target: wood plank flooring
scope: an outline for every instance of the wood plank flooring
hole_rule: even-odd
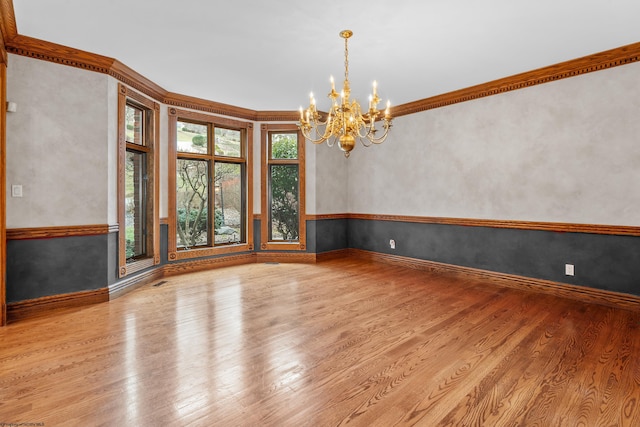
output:
[[[542,426],[640,426],[640,313],[595,305],[501,287],[483,281],[430,273],[350,258],[315,264],[251,264],[171,277],[157,286],[149,285],[107,303],[55,312],[44,318],[27,319],[0,329],[0,423],[42,423],[46,426],[134,425],[139,426]]]

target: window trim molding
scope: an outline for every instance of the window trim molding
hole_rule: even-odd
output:
[[[306,251],[306,171],[305,139],[304,137],[296,124],[274,123],[274,124],[261,124],[261,210],[262,214],[261,227],[261,240],[260,249],[265,250],[292,251]],[[269,160],[269,133],[276,132],[297,133],[298,139],[298,157],[297,161],[293,162],[289,160],[278,160],[277,164],[297,164],[299,168],[299,242],[284,242],[270,241],[268,229],[269,219],[269,189],[268,172],[270,163]]]
[[[253,122],[248,122],[169,107],[168,112],[168,194],[168,262],[211,256],[254,251],[252,214],[253,212],[253,165],[252,158]],[[177,215],[176,200],[176,179],[178,154],[176,142],[177,128],[177,123],[179,119],[191,120],[219,127],[227,127],[244,131],[245,146],[241,147],[241,151],[244,155],[244,162],[239,161],[236,163],[244,163],[246,172],[246,211],[245,215],[246,227],[246,242],[242,243],[226,245],[201,247],[183,250],[177,250],[177,240],[176,219]]]
[[[159,157],[158,153],[160,121],[160,108],[159,104],[124,85],[119,82],[118,87],[118,171],[118,261],[118,277],[121,278],[150,267],[160,264],[160,238],[159,215]],[[128,99],[144,108],[152,114],[147,131],[150,135],[146,138],[150,145],[146,146],[149,182],[152,187],[148,193],[149,204],[148,205],[150,222],[147,226],[147,230],[153,235],[148,239],[152,247],[147,249],[148,257],[126,264],[125,222],[125,209],[124,205],[125,187],[125,177],[124,170],[127,146],[125,127],[125,109]]]
[[[6,231],[6,132],[6,101],[7,79],[6,52],[4,52],[4,41],[1,42],[3,54],[0,63],[0,266],[1,273],[0,276],[0,326],[5,326],[7,317],[6,294]]]

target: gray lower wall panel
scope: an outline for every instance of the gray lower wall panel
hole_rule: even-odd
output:
[[[348,248],[359,249],[451,264],[632,294],[640,296],[640,237],[509,229],[386,221],[346,219],[307,221],[307,252],[321,253]],[[47,296],[104,288],[117,282],[117,232],[104,235],[25,240],[11,240],[7,242],[7,303],[15,302]],[[161,266],[167,263],[167,226],[161,226]],[[259,220],[254,220],[254,234],[257,252],[260,244]],[[564,267],[566,263],[575,265],[575,276],[564,276]],[[396,250],[389,249],[389,239],[396,240]]]
[[[315,241],[316,253],[320,253],[344,249],[348,248],[348,226],[349,224],[347,219],[328,219],[315,221]]]
[[[115,280],[115,272],[109,270],[113,268],[117,253],[113,253],[117,245],[117,232],[103,235],[63,237],[59,238],[23,240],[11,240],[7,242],[6,289],[6,301],[9,303],[47,296],[99,289],[107,287],[110,281]]]
[[[162,266],[168,263],[168,230],[169,228],[167,224],[160,224],[160,262]]]
[[[348,245],[353,248],[469,267],[620,292],[640,295],[640,237],[509,229],[401,222],[351,219],[348,228]],[[575,276],[565,276],[564,271],[565,264],[574,264]],[[396,250],[389,248],[389,239],[396,240]]]

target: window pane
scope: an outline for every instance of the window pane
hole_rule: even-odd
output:
[[[144,145],[143,134],[143,111],[140,109],[126,104],[125,111],[125,136],[126,142],[140,145]]]
[[[299,237],[299,206],[298,165],[270,165],[270,172],[270,240],[296,241]]]
[[[184,248],[206,245],[210,244],[209,233],[208,208],[209,196],[209,170],[207,161],[178,159],[176,183],[177,187],[176,201],[177,215],[177,246]]]
[[[127,262],[133,261],[138,257],[146,255],[146,209],[145,178],[145,154],[131,151],[127,151],[125,163],[125,249]]]
[[[208,126],[206,125],[187,122],[177,121],[177,151],[182,152],[204,154],[208,154]]]
[[[238,130],[225,129],[216,127],[214,131],[215,137],[215,155],[234,157],[241,157],[241,132]]]
[[[271,136],[271,159],[298,159],[298,146],[297,133],[273,133]]]
[[[245,242],[243,206],[244,206],[244,197],[242,189],[242,176],[243,166],[238,164],[215,162],[215,175],[214,179],[215,187],[215,215],[214,219],[215,235],[215,244],[236,243]]]

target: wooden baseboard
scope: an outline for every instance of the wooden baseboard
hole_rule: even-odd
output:
[[[256,252],[256,262],[261,263],[269,262],[290,263],[316,263],[316,253],[301,253],[279,252]]]
[[[522,290],[553,295],[589,303],[593,303],[618,308],[633,310],[640,310],[640,296],[551,281],[472,268],[436,262],[373,252],[356,249],[349,249],[349,255],[357,257],[415,269],[452,274],[456,274],[488,281],[497,285]]]
[[[95,290],[76,292],[72,293],[48,296],[22,301],[7,304],[7,318],[9,323],[28,318],[36,317],[48,314],[50,311],[59,309],[79,307],[109,301],[109,291],[107,287]]]
[[[350,255],[349,249],[342,249],[326,252],[316,254],[316,262],[320,262],[349,257]]]
[[[109,286],[109,301],[116,298],[163,277],[163,272],[161,268],[152,270],[143,273],[120,281],[113,285]]]
[[[218,268],[246,264],[255,263],[255,254],[251,253],[243,254],[227,256],[215,258],[201,259],[182,262],[175,262],[167,264],[162,267],[163,275],[168,276],[205,270],[212,268]]]

